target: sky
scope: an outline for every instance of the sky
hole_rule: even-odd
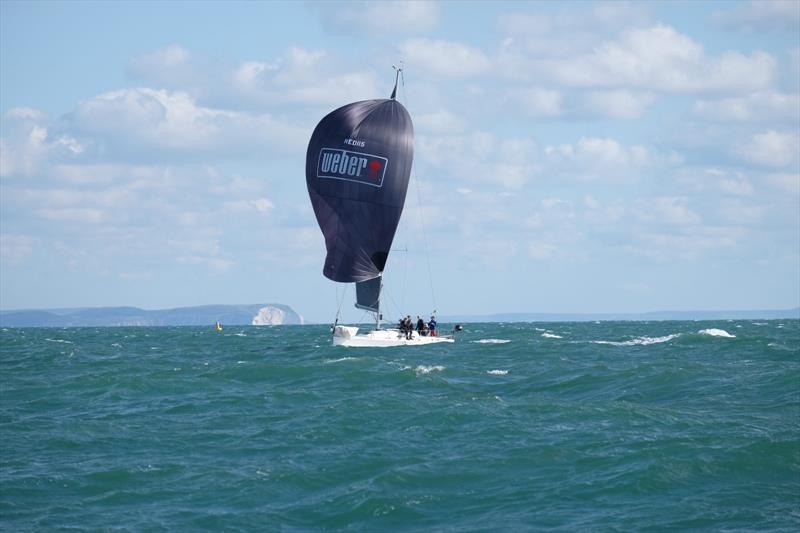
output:
[[[345,320],[360,320],[364,313],[353,308],[354,290],[322,277],[325,245],[308,199],[304,174],[306,146],[316,123],[329,112],[352,101],[388,97],[394,84],[394,65],[405,69],[398,97],[415,121],[415,159],[407,202],[384,275],[386,316],[520,312],[586,313],[679,310],[783,309],[800,305],[800,1],[718,2],[22,2],[2,0],[0,14],[0,309],[131,305],[149,309],[212,304],[284,303],[312,322],[330,322],[340,307]]]

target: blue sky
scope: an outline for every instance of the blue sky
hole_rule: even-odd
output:
[[[0,7],[0,303],[1,309],[125,305],[155,308],[222,303],[285,302],[311,321],[331,321],[342,297],[346,320],[363,317],[351,307],[352,293],[321,276],[325,245],[308,202],[304,173],[305,149],[313,127],[328,111],[355,100],[387,97],[395,80],[392,65],[404,62],[406,83],[399,95],[416,123],[415,167],[405,210],[385,274],[387,314],[523,312],[630,312],[673,309],[789,308],[800,304],[800,2],[364,2],[1,2]]]

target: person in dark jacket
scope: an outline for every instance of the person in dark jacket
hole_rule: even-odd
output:
[[[436,329],[437,323],[435,317],[436,316],[431,316],[431,318],[429,322],[428,321],[429,335],[432,336],[436,336]]]

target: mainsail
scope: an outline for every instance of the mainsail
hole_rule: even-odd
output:
[[[382,277],[379,276],[366,281],[356,283],[356,302],[355,307],[376,313],[380,312],[380,306],[379,301],[382,281]]]
[[[306,182],[316,217],[325,239],[327,254],[322,273],[330,279],[339,282],[364,282],[375,279],[368,285],[356,285],[365,298],[358,297],[359,306],[377,311],[377,297],[372,306],[370,294],[380,290],[380,276],[384,269],[404,205],[413,159],[413,124],[404,106],[392,98],[354,102],[335,110],[323,118],[313,132],[308,147],[306,161]]]

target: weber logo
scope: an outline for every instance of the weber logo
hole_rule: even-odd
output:
[[[339,149],[323,148],[320,153],[317,169],[317,178],[336,179],[361,183],[382,188],[383,180],[388,162],[387,158]]]

